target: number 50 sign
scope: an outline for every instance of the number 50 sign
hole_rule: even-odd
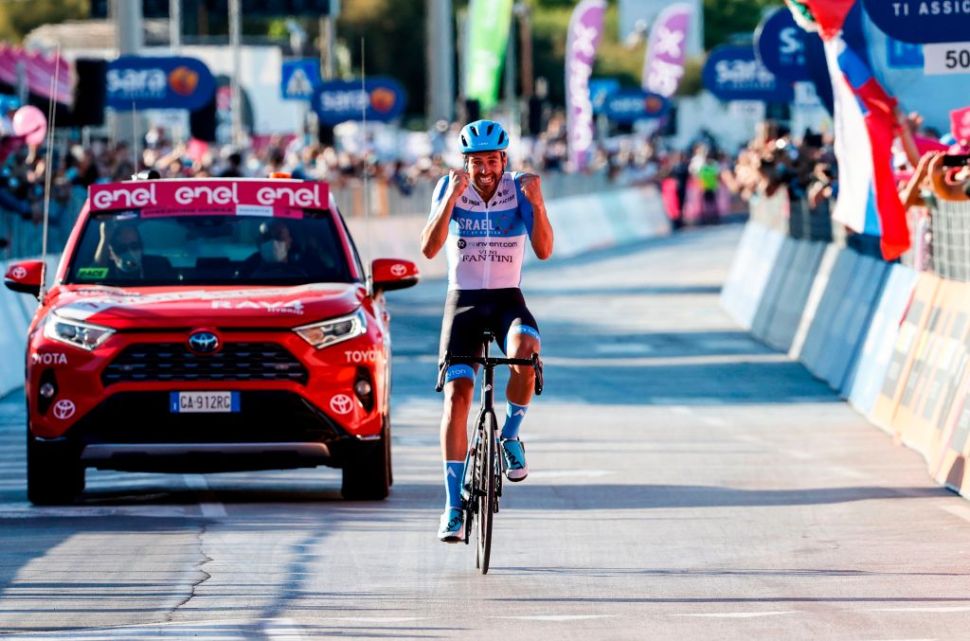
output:
[[[950,43],[928,44],[923,45],[924,55],[924,74],[929,75],[962,74],[970,72],[970,42],[962,42],[958,43]]]

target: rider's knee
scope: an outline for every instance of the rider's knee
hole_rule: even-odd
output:
[[[474,380],[466,377],[462,377],[454,379],[446,384],[445,389],[445,401],[449,406],[456,407],[466,407],[471,405],[474,389]]]
[[[513,325],[508,336],[507,341],[508,352],[511,358],[530,358],[532,354],[540,352],[541,339],[537,330],[531,326],[525,325]]]

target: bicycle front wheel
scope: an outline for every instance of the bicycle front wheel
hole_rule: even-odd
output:
[[[496,492],[497,479],[495,474],[497,461],[497,443],[495,437],[495,416],[490,412],[486,412],[482,419],[481,449],[478,458],[480,484],[477,493],[477,532],[478,536],[477,555],[477,566],[483,575],[487,573],[489,568],[492,539],[492,524],[497,501]]]

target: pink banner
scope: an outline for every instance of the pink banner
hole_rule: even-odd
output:
[[[567,139],[569,159],[574,171],[583,171],[588,163],[594,140],[593,110],[589,89],[589,80],[593,67],[597,48],[603,32],[603,19],[606,7],[606,0],[582,0],[575,8],[571,18],[568,32],[565,58],[566,79]]]
[[[73,76],[70,65],[63,57],[56,60],[54,56],[46,57],[36,53],[29,53],[21,49],[0,44],[0,82],[11,85],[16,88],[18,81],[17,65],[23,63],[25,80],[30,93],[43,98],[51,98],[53,84],[54,87],[53,95],[57,102],[70,106],[73,102]],[[54,85],[55,72],[57,81]]]
[[[328,183],[274,179],[265,180],[163,180],[109,184],[95,184],[90,187],[89,200],[92,211],[136,209],[147,215],[163,216],[168,215],[213,214],[267,216],[290,216],[305,209],[328,210],[329,188]]]
[[[641,84],[643,89],[667,97],[673,96],[676,92],[683,74],[686,55],[687,37],[689,32],[692,13],[692,7],[684,2],[667,6],[657,17],[652,27],[642,73]]]
[[[951,126],[951,130],[952,134],[958,143],[962,144],[966,141],[970,141],[970,107],[965,107],[950,112]]]

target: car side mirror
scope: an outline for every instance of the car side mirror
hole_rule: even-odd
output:
[[[15,292],[31,294],[35,297],[39,296],[44,279],[46,265],[44,261],[36,260],[29,260],[12,263],[7,270],[4,279],[4,283],[7,288]]]
[[[420,276],[417,265],[413,262],[401,259],[375,259],[372,263],[371,273],[374,292],[399,290],[413,286],[418,283]]]

